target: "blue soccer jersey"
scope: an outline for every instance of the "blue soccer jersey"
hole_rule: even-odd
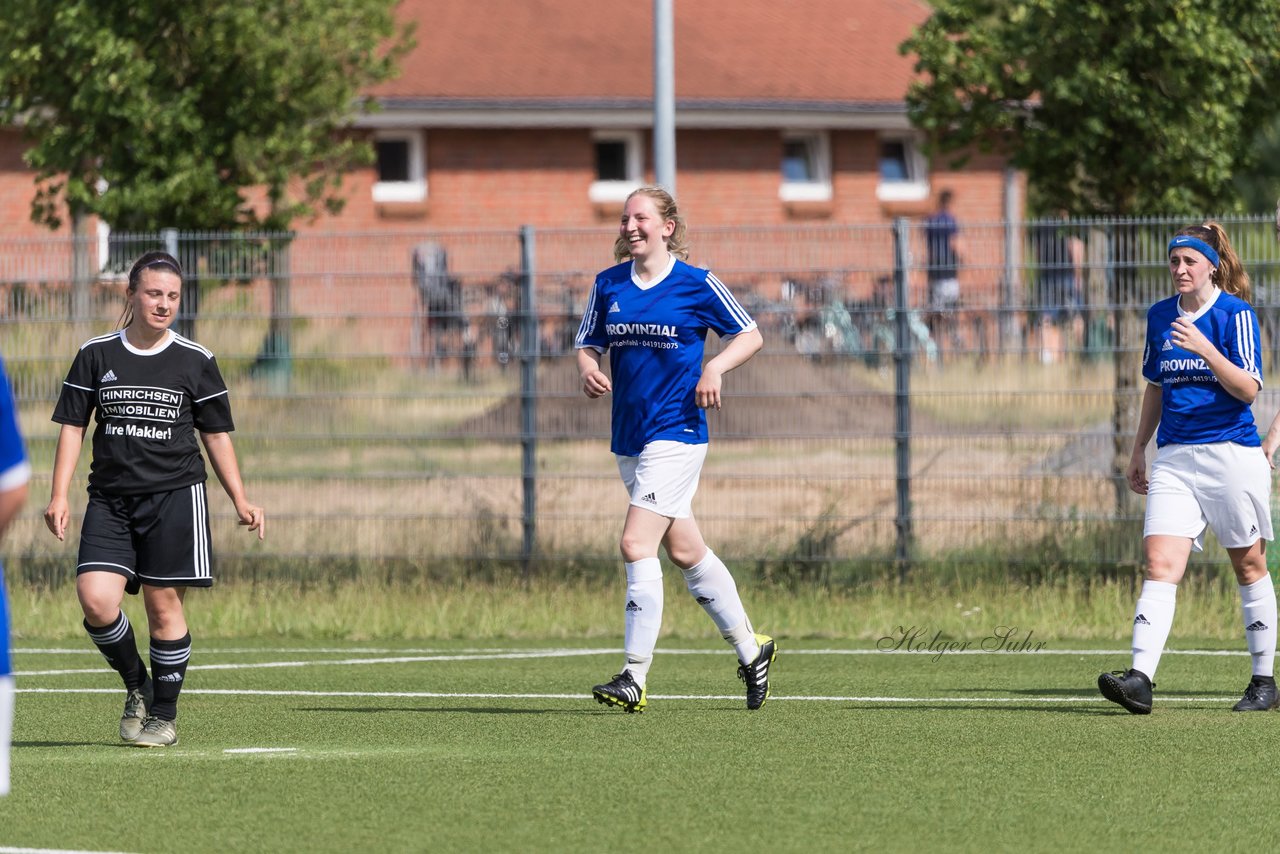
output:
[[[1189,317],[1210,342],[1234,364],[1244,370],[1261,385],[1263,380],[1258,360],[1259,328],[1256,316],[1248,303],[1237,297],[1215,290],[1214,297],[1196,313],[1189,314],[1180,309],[1178,296],[1157,302],[1149,309],[1143,363],[1143,375],[1149,381],[1162,386],[1162,409],[1157,438],[1158,447],[1170,444],[1204,444],[1230,441],[1244,446],[1256,447],[1261,444],[1249,404],[1231,395],[1220,383],[1203,359],[1178,347],[1171,339],[1172,322],[1180,316]]]
[[[18,428],[16,408],[7,376],[0,362],[0,491],[7,491],[21,487],[28,482],[31,471],[24,445]],[[3,581],[3,571],[0,567],[0,677],[11,674],[9,646],[9,623],[6,597]]]
[[[696,405],[695,389],[701,376],[705,337],[709,328],[725,339],[755,328],[757,324],[722,283],[707,270],[696,268],[673,257],[666,271],[645,284],[633,275],[633,262],[616,265],[597,275],[574,345],[609,353],[613,389],[611,451],[622,456],[638,456],[647,443],[658,440],[672,440],[694,445],[708,442],[706,413]]]

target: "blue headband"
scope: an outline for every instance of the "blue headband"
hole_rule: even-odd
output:
[[[1196,250],[1206,257],[1215,268],[1221,264],[1218,252],[1205,242],[1195,237],[1188,235],[1180,235],[1173,238],[1168,245],[1168,252],[1172,252],[1176,248],[1183,247]]]

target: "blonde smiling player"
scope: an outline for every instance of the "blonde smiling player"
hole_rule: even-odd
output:
[[[660,544],[683,573],[689,590],[738,654],[748,710],[760,709],[769,695],[769,670],[777,648],[772,638],[754,633],[730,572],[704,541],[690,509],[709,442],[705,409],[721,407],[722,376],[750,359],[763,345],[755,321],[712,273],[686,264],[685,225],[670,194],[659,187],[636,189],[627,199],[615,248],[618,265],[602,271],[596,278],[576,340],[578,366],[585,394],[594,400],[612,391],[612,450],[631,499],[620,544],[626,572],[624,667],[613,679],[592,689],[596,700],[634,713],[645,709],[647,677],[661,625],[664,587],[658,552]],[[723,350],[703,367],[703,346],[708,329],[727,340]],[[601,370],[601,357],[608,351],[613,380]]]

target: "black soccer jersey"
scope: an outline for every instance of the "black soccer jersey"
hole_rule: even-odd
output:
[[[215,433],[234,430],[226,386],[211,351],[170,331],[168,341],[151,350],[140,350],[130,345],[123,331],[91,339],[83,345],[73,361],[51,420],[74,426],[87,426],[95,409],[96,417],[89,488],[111,494],[139,494],[176,490],[208,479],[195,431]]]

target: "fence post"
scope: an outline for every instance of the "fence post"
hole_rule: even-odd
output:
[[[912,538],[910,460],[910,383],[912,343],[909,321],[908,279],[909,259],[908,220],[902,216],[894,219],[894,333],[895,399],[896,539],[895,561],[898,571],[899,581],[904,581],[910,567]]]
[[[999,321],[999,351],[1004,352],[1017,341],[1017,327],[1014,309],[1017,304],[1017,296],[1020,292],[1021,244],[1018,226],[1022,213],[1018,206],[1017,172],[1008,166],[1004,172],[1003,188],[1004,244],[1004,271],[1001,290],[1001,302],[998,313]]]
[[[520,318],[522,484],[523,488],[523,537],[521,557],[523,572],[528,577],[536,545],[536,454],[537,432],[536,412],[537,374],[540,347],[535,296],[535,229],[525,224],[520,230],[522,278]]]
[[[75,204],[72,208],[72,257],[70,319],[73,323],[89,321],[91,314],[91,291],[93,280],[91,260],[93,238],[88,229],[88,214],[79,206]]]
[[[199,300],[198,259],[194,241],[189,238],[187,242],[191,252],[182,253],[183,243],[176,228],[164,228],[160,233],[166,251],[180,262],[184,270],[178,313],[173,327],[177,333],[190,340],[196,340],[196,321],[199,311]]]

